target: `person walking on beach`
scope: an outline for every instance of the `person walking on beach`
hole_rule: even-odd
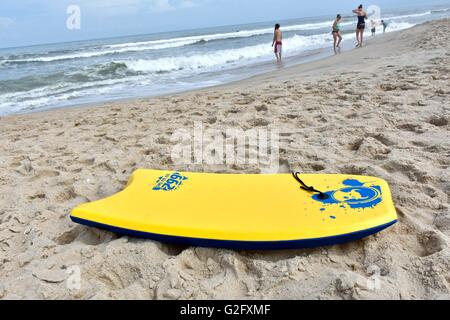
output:
[[[332,33],[334,40],[334,47],[335,53],[338,48],[340,49],[340,44],[342,40],[341,29],[341,25],[340,23],[342,18],[340,14],[338,14],[333,24],[332,29]]]
[[[367,14],[363,9],[363,5],[361,4],[358,8],[352,11],[354,13],[357,15],[358,19],[357,27],[356,32],[357,43],[356,47],[362,47],[365,27],[365,21],[367,18]]]
[[[371,34],[373,38],[376,34],[376,23],[372,18],[371,23]]]
[[[383,27],[383,33],[387,32],[386,31],[386,27],[387,29],[388,23],[386,21],[382,20],[381,19],[381,23]]]
[[[276,24],[275,27],[273,40],[272,47],[274,47],[274,51],[277,61],[277,62],[281,62],[282,58],[282,33],[280,29],[280,24]]]

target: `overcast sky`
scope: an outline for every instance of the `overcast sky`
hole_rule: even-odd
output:
[[[0,47],[8,47],[86,39],[91,39],[177,30],[257,22],[326,15],[333,15],[337,12],[347,14],[363,0],[319,0],[315,1],[291,0],[2,0],[0,8]],[[373,0],[368,4],[375,4],[383,8],[393,8],[421,4],[450,4],[450,0]],[[66,26],[68,6],[73,4],[79,6],[81,10],[81,30],[69,30]]]

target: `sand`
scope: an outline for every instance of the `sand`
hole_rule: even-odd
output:
[[[281,70],[224,86],[161,97],[111,103],[104,105],[2,117],[0,124],[0,299],[372,299],[450,299],[450,219],[448,195],[450,191],[450,80],[450,20],[440,20],[377,38],[369,42],[366,47],[314,62]],[[171,159],[172,133],[179,128],[192,128],[195,121],[201,121],[206,128],[278,128],[282,132],[280,144],[280,173],[295,170],[307,173],[339,173],[381,176],[390,183],[399,217],[397,225],[377,235],[348,244],[316,249],[261,252],[247,252],[178,246],[125,237],[72,223],[69,218],[70,210],[78,204],[102,198],[123,189],[132,170],[143,168],[248,173],[260,173],[260,167],[253,165],[176,165]]]

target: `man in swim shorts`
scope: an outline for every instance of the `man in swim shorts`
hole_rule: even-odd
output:
[[[277,62],[281,62],[282,58],[282,33],[280,29],[280,24],[276,24],[275,27],[274,36],[273,40],[272,47],[274,47],[274,51],[277,61]]]

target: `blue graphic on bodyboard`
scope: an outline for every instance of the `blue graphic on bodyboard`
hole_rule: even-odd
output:
[[[167,174],[158,178],[154,187],[153,188],[154,191],[173,191],[181,187],[184,181],[188,179],[187,177],[183,176],[180,173],[176,172],[171,174]]]
[[[329,191],[324,193],[329,196],[325,199],[321,199],[319,194],[312,196],[313,199],[326,205],[338,205],[342,208],[348,206],[353,209],[363,209],[375,207],[377,205],[382,201],[382,194],[380,186],[365,186],[365,184],[357,180],[349,179],[342,182],[345,187],[338,190]]]

